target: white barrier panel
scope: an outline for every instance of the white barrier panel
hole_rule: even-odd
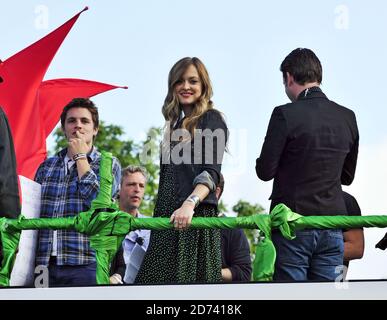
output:
[[[34,282],[35,253],[37,249],[37,244],[38,230],[22,230],[18,250],[10,278],[10,286],[32,286]],[[30,179],[19,175],[19,178],[22,196],[22,203],[21,214],[26,218],[40,218],[41,185]]]
[[[62,288],[0,288],[0,300],[290,300],[382,300],[387,299],[387,280],[381,280],[377,281],[358,281],[314,283],[255,283],[233,284],[208,284],[148,286],[130,285]]]

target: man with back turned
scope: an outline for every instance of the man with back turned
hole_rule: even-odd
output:
[[[274,178],[271,200],[271,208],[282,202],[293,211],[305,216],[314,215],[343,215],[347,214],[341,186],[351,184],[354,178],[357,160],[359,136],[354,112],[328,99],[319,87],[322,81],[322,65],[311,49],[299,48],[292,51],[283,61],[280,68],[286,93],[292,103],[277,107],[273,110],[260,156],[256,162],[256,173],[261,180],[268,181]],[[295,240],[287,240],[277,231],[273,232],[273,241],[277,251],[274,280],[283,281],[303,281],[307,280],[330,281],[337,279],[336,266],[342,265],[344,248],[342,230],[308,229],[297,231]]]

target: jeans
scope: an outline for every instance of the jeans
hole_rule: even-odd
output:
[[[74,266],[66,265],[60,266],[50,262],[48,269],[49,275],[49,287],[66,286],[79,286],[96,285],[96,262],[86,265],[80,265]]]
[[[327,230],[319,229],[304,229],[296,232],[296,238],[292,240],[288,240],[282,236],[279,231],[273,231],[272,238],[277,254],[273,279],[275,281],[306,281],[310,280],[319,281],[333,281],[340,278],[342,267],[336,268],[343,265],[344,242],[341,229],[331,229]]]

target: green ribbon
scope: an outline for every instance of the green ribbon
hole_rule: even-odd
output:
[[[119,211],[118,207],[111,198],[111,193],[113,181],[112,168],[112,153],[102,152],[100,168],[100,190],[98,196],[92,201],[90,210],[79,213],[76,217],[58,218],[25,219],[22,215],[17,219],[0,218],[0,238],[2,243],[3,257],[0,272],[0,286],[9,286],[9,279],[15,259],[20,237],[21,230],[32,229],[74,229],[89,236],[91,248],[95,249],[97,266],[96,279],[98,284],[109,284],[109,269],[111,262],[125,237],[128,232],[138,229],[160,230],[173,229],[174,225],[170,223],[168,218],[137,219],[125,212]],[[295,231],[310,228],[326,229],[331,228],[387,227],[387,216],[311,216],[305,217],[293,212],[283,204],[278,204],[269,215],[262,214],[245,217],[225,217],[221,218],[215,217],[210,218],[198,217],[193,218],[190,228],[197,229],[230,229],[239,228],[260,230],[261,239],[257,245],[253,267],[253,281],[271,281],[273,276],[276,253],[271,237],[273,229],[277,228],[286,239],[295,239]]]

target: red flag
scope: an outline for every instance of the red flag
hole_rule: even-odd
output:
[[[41,114],[39,109],[34,109],[38,89],[49,66],[54,56],[68,33],[78,18],[81,13],[87,9],[87,7],[61,26],[43,38],[9,58],[0,65],[0,77],[4,80],[0,85],[0,103],[8,117],[14,141],[17,163],[18,173],[31,178],[30,172],[27,176],[24,169],[32,166],[31,162],[35,155],[43,156],[46,154],[45,143],[45,137],[42,128]]]
[[[0,103],[9,120],[15,147],[18,174],[33,179],[36,169],[46,156],[46,138],[59,120],[59,116],[64,105],[73,97],[88,97],[117,87],[104,84],[93,83],[82,80],[54,80],[42,83],[45,74],[55,54],[81,13],[89,8],[86,7],[67,22],[43,38],[19,52],[0,64]],[[69,88],[73,88],[71,96]],[[81,87],[75,88],[77,84]]]
[[[117,88],[126,88],[128,87],[117,86],[89,80],[63,78],[65,79],[56,79],[45,81],[42,83],[39,89],[39,97],[38,101],[40,110],[41,110],[44,129],[47,137],[58,123],[60,115],[64,106],[70,102],[75,97],[80,97],[89,98],[100,93]]]

